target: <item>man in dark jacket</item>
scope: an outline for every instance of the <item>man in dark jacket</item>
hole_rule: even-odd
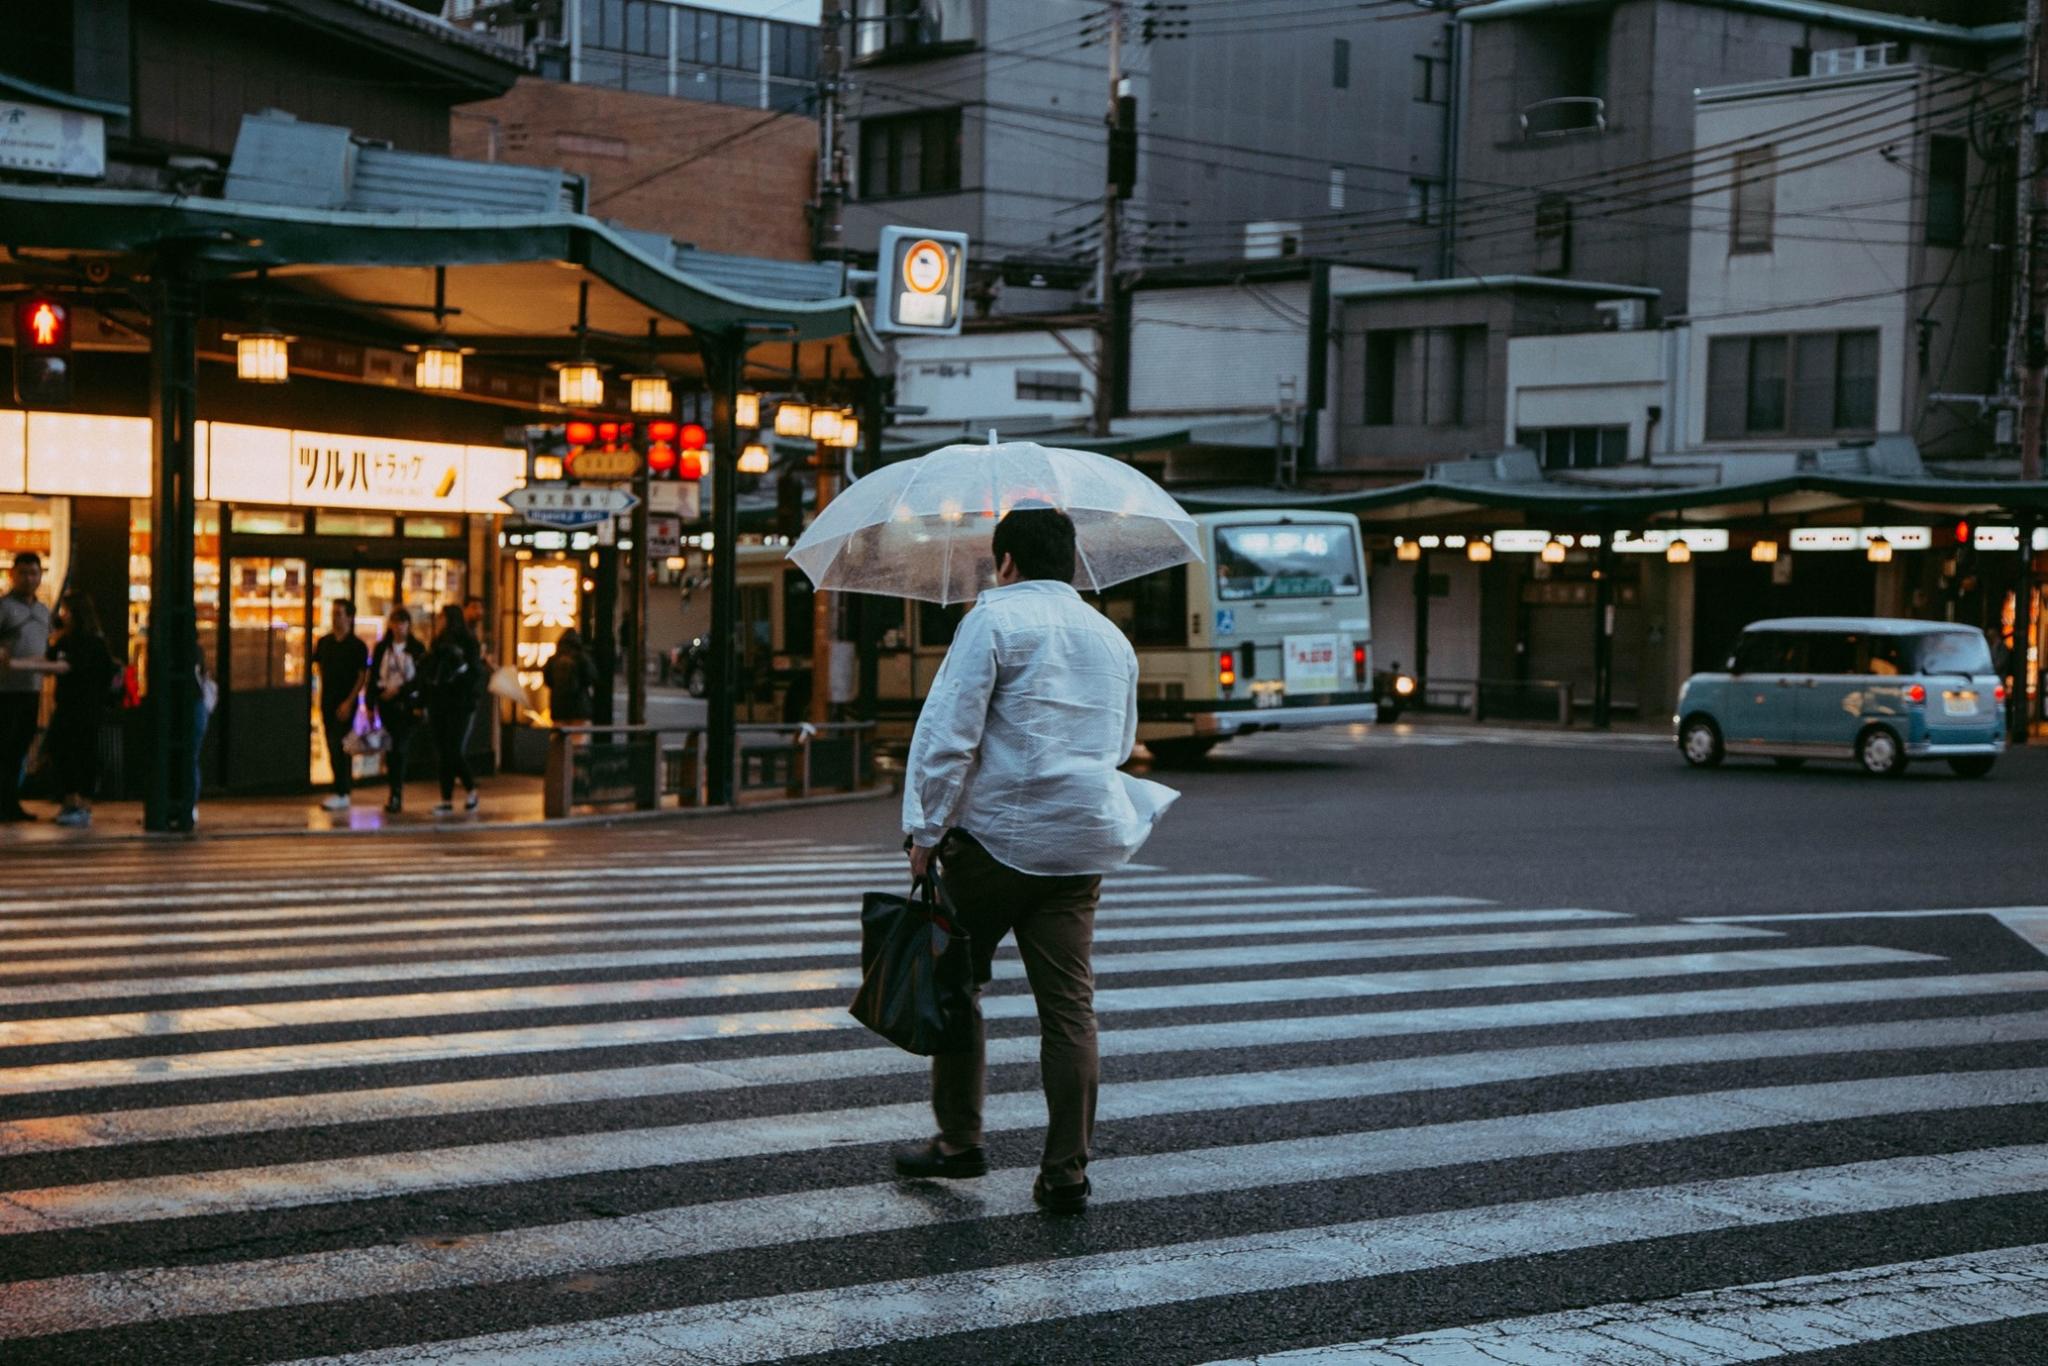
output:
[[[592,718],[596,680],[595,669],[583,647],[579,633],[572,628],[564,631],[543,671],[549,694],[550,715],[556,724],[587,724]]]

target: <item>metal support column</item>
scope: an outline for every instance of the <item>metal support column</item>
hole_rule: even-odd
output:
[[[647,722],[648,623],[648,582],[651,566],[648,548],[649,530],[650,473],[644,455],[632,482],[637,502],[631,513],[631,536],[633,543],[627,562],[632,579],[627,604],[631,644],[624,663],[627,669],[628,723],[643,726]]]
[[[737,565],[737,491],[739,430],[736,419],[736,396],[740,387],[747,346],[745,332],[736,329],[697,335],[712,399],[713,531],[712,623],[709,638],[707,804],[730,805],[736,801],[736,642],[739,635]]]
[[[598,725],[613,725],[616,720],[615,692],[619,665],[618,622],[619,555],[615,545],[598,547],[593,551],[597,566],[592,571],[594,586],[593,602],[594,638],[590,643],[597,683],[592,710],[592,720]]]
[[[1613,639],[1615,619],[1615,555],[1613,545],[1615,534],[1610,528],[1601,535],[1595,558],[1594,687],[1592,722],[1595,727],[1605,729],[1610,725],[1613,687]]]
[[[1413,672],[1416,681],[1418,710],[1422,709],[1428,695],[1427,688],[1429,660],[1430,604],[1430,588],[1429,553],[1425,549],[1414,563],[1414,649]]]
[[[191,261],[181,250],[161,253],[154,266],[151,292],[153,320],[149,401],[156,460],[152,507],[152,590],[149,614],[148,695],[155,743],[144,806],[144,828],[156,832],[190,831],[197,799],[197,747],[199,740],[198,640],[194,600],[195,470],[195,427],[197,407],[199,283]]]

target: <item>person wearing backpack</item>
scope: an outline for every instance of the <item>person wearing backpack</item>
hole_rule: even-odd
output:
[[[434,809],[437,815],[453,813],[453,790],[458,777],[466,794],[465,810],[475,812],[480,800],[476,775],[467,751],[468,740],[487,681],[479,645],[470,632],[461,607],[451,603],[442,609],[438,628],[427,657],[426,696],[428,720],[436,749],[441,801]]]
[[[543,676],[547,687],[550,717],[555,724],[586,724],[592,719],[596,681],[595,671],[578,632],[572,628],[563,631],[555,650],[544,667]]]

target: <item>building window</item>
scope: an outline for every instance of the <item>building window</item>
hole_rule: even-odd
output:
[[[1446,103],[1448,99],[1447,80],[1448,67],[1445,60],[1418,54],[1413,58],[1413,100],[1420,102],[1438,104]]]
[[[1965,227],[1968,162],[1968,142],[1961,136],[1934,136],[1929,139],[1925,238],[1930,245],[1956,246],[1962,243]]]
[[[1762,436],[1827,436],[1864,434],[1876,430],[1879,336],[1875,330],[1713,338],[1708,348],[1707,437],[1717,440]]]
[[[1395,424],[1397,407],[1396,396],[1402,366],[1401,360],[1409,345],[1411,335],[1405,330],[1378,330],[1365,333],[1364,377],[1362,419],[1366,426],[1386,426]]]
[[[1566,195],[1546,194],[1539,198],[1535,211],[1534,232],[1536,251],[1536,272],[1545,275],[1566,275],[1571,269],[1572,221],[1571,201]]]
[[[1627,460],[1630,430],[1625,426],[1586,426],[1562,428],[1518,429],[1515,443],[1535,453],[1546,470],[1594,469],[1620,465]]]
[[[1082,376],[1079,372],[1020,369],[1015,372],[1015,398],[1021,401],[1078,402],[1083,398]]]
[[[1409,183],[1407,221],[1414,225],[1428,226],[1438,224],[1440,216],[1441,186],[1437,181],[1420,178],[1412,178]]]
[[[1344,167],[1330,167],[1328,194],[1328,206],[1334,210],[1343,210],[1346,206],[1346,171]]]
[[[861,126],[861,194],[864,199],[953,191],[961,189],[961,113],[956,109],[864,119]]]
[[[973,0],[857,0],[854,9],[853,38],[856,56],[863,59],[916,52],[933,46],[971,43],[977,37]]]
[[[1333,40],[1333,61],[1332,80],[1333,88],[1346,89],[1350,86],[1351,46],[1348,39],[1338,38]]]
[[[1732,253],[1765,252],[1771,250],[1775,197],[1775,151],[1770,146],[1739,151],[1734,156],[1730,248]]]

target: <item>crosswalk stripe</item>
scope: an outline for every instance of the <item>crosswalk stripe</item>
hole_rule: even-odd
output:
[[[1365,959],[1564,950],[1776,937],[1775,932],[1746,927],[1664,924],[1620,927],[1401,937],[1349,941],[1267,942],[1198,949],[1110,952],[1094,957],[1098,973],[1206,969]],[[705,963],[829,956],[858,961],[859,937],[841,937],[766,944],[756,942],[693,947],[436,961],[408,964],[401,970],[405,982],[541,973],[586,972],[645,967],[691,968]],[[391,981],[395,973],[389,963],[330,968],[301,968],[227,974],[124,979],[0,988],[0,1005],[43,1004],[235,990],[280,989]],[[1024,980],[1021,963],[1008,948],[994,966],[998,980]],[[1263,926],[1202,926],[1206,937],[1262,936]],[[6,1024],[0,1024],[0,1047],[7,1043]],[[403,941],[386,941],[381,947],[388,951]]]
[[[140,924],[157,927],[306,919],[323,916],[404,917],[423,911],[476,908],[479,896],[409,896],[398,902],[365,898],[352,883],[339,896],[332,881],[303,896],[245,893],[213,897],[202,903],[214,909],[165,912],[160,901],[139,905],[134,897],[118,899],[125,911],[79,916],[80,900],[48,904],[33,912],[13,908],[14,919],[0,919],[0,934],[45,932],[54,924],[72,928],[115,928]],[[574,879],[536,875],[532,889],[493,891],[491,896],[515,900],[519,907],[586,906],[598,901],[607,906],[680,905],[731,902],[750,890],[780,897],[858,897],[867,890],[902,890],[901,865],[893,863],[885,876],[794,875],[772,879],[745,877],[704,878],[648,891],[576,888],[563,890]],[[1244,875],[1145,875],[1105,878],[1105,899],[1148,894],[1229,896],[1254,888],[1326,895],[1365,895],[1370,889],[1345,885],[1281,888]]]
[[[1702,1291],[1644,1303],[1618,1303],[1369,1341],[1213,1362],[1208,1366],[1469,1366],[1482,1361],[1509,1362],[1521,1366],[1724,1366],[1881,1342],[1940,1328],[1981,1325],[2048,1313],[2048,1242]]]
[[[123,1039],[149,1040],[221,1031],[308,1027],[351,1021],[407,1019],[499,1012],[538,1012],[590,1006],[661,1003],[787,993],[848,992],[860,984],[860,971],[856,966],[576,983],[559,983],[149,1011],[0,1020],[0,1048]],[[1816,946],[1385,971],[1373,973],[1116,988],[1096,992],[1095,1007],[1102,1012],[1502,988],[1563,983],[1941,961],[1937,955],[1865,946]],[[1237,948],[1140,955],[1150,971],[1167,964],[1211,967],[1251,961],[1245,953],[1282,954],[1281,962],[1298,961],[1301,945],[1276,945],[1247,950]],[[1037,1012],[1029,994],[1005,994],[985,999],[983,1013],[990,1019],[1029,1018]],[[1113,954],[1096,958],[1097,974],[1119,971]]]
[[[604,909],[530,913],[523,899],[518,911],[421,918],[408,913],[378,915],[365,909],[353,911],[349,921],[306,924],[298,916],[285,923],[233,928],[176,930],[156,929],[108,934],[49,933],[51,926],[35,926],[43,934],[36,938],[0,938],[0,951],[15,953],[86,948],[148,950],[158,946],[269,941],[336,939],[394,933],[422,933],[524,926],[540,927],[727,918],[775,918],[833,908],[858,911],[862,888],[774,888],[776,897],[816,896],[829,901],[735,901],[731,892],[685,909],[661,909],[638,914],[607,900]],[[1317,910],[1359,910],[1401,905],[1485,904],[1446,898],[1367,898],[1341,887],[1261,888],[1262,895],[1286,899],[1237,901],[1245,893],[1235,890],[1139,891],[1104,900],[1101,914],[1113,916],[1122,905],[1161,902],[1181,907],[1226,902],[1242,914],[1284,915]],[[578,897],[565,904],[588,907],[595,898]],[[663,898],[666,903],[690,898]]]
[[[165,1318],[306,1304],[376,1293],[399,1294],[626,1266],[634,1263],[1025,1214],[1032,1208],[1027,1186],[1015,1173],[996,1172],[986,1183],[957,1188],[949,1201],[933,1201],[922,1183],[887,1182],[640,1211],[630,1219],[597,1219],[474,1233],[426,1258],[413,1243],[374,1245],[244,1262],[66,1276],[0,1286],[0,1339],[91,1329]],[[1090,1165],[1100,1204],[1135,1203],[1656,1142],[1682,1141],[1788,1124],[2027,1102],[2007,1098],[2017,1072],[1898,1078],[1734,1090],[1561,1111],[1098,1160]]]
[[[865,1048],[297,1095],[0,1121],[0,1156],[159,1141],[207,1139],[257,1132],[776,1085],[814,1084],[865,1077],[923,1073],[926,1060],[892,1048]],[[1476,1086],[1504,1081],[1617,1070],[1874,1051],[1980,1046],[2048,1039],[2048,1014],[2032,1013],[1889,1022],[1428,1055],[1361,1066],[1354,1078],[1358,1095]],[[1215,1023],[1101,1032],[1105,1059],[1173,1052],[1257,1052],[1293,1044],[1379,1038],[1372,1015]],[[1036,1061],[1037,1039],[1012,1036],[988,1041],[990,1065]]]
[[[730,1366],[810,1353],[878,1348],[911,1340],[1264,1292],[1724,1230],[1767,1227],[1797,1220],[1879,1212],[2048,1189],[2048,1146],[2026,1145],[1661,1186],[1187,1242],[1064,1259],[724,1302],[321,1358],[318,1366],[419,1366],[597,1366],[648,1361],[652,1353],[671,1353],[698,1366]]]
[[[438,1148],[10,1191],[0,1201],[0,1236],[171,1219],[226,1215],[806,1151],[917,1133],[930,1125],[930,1106],[920,1101]],[[1742,1093],[1742,1127],[1806,1122],[1884,1113],[2048,1102],[2048,1067],[1749,1090]],[[1103,1093],[1100,1122],[1344,1099],[1357,1094],[1373,1064],[1131,1081]],[[1630,1104],[1552,1113],[1553,1135],[1579,1149],[1604,1146],[1625,1129],[1635,1142],[1691,1135],[1702,1098],[1649,1111],[1657,1122],[1629,1130]],[[984,1111],[985,1128],[994,1132],[1041,1127],[1047,1117],[1042,1093],[1035,1091],[991,1093]],[[1294,1149],[1301,1160],[1293,1174],[1260,1181],[1314,1180],[1326,1138]],[[1522,1114],[1509,1127],[1535,1136],[1547,1131],[1544,1117]],[[1453,1136],[1439,1132],[1434,1152],[1449,1152]],[[1373,1133],[1364,1145],[1379,1152],[1381,1134]]]
[[[1335,932],[1622,920],[1626,913],[1583,909],[1484,910],[1354,915],[1319,913],[1326,918],[1311,918],[1297,907],[1294,916],[1246,912],[1236,905],[1204,903],[1198,906],[1115,906],[1112,924],[1096,926],[1095,942],[1192,939],[1236,935],[1304,935]],[[410,937],[391,941],[310,944],[204,951],[181,951],[139,959],[131,953],[0,962],[0,977],[48,978],[78,972],[147,968],[159,971],[282,961],[301,964],[321,957],[349,958],[421,951],[420,941]],[[809,911],[770,922],[680,926],[636,918],[634,929],[493,931],[490,946],[587,944],[632,941],[690,943],[744,940],[770,942],[777,938],[817,934],[847,925],[858,907],[838,905],[824,912]],[[1171,919],[1179,924],[1136,924],[1130,922]]]
[[[669,1044],[774,1033],[833,1031],[858,1027],[837,1007],[523,1027],[339,1041],[310,1041],[220,1050],[0,1067],[0,1096],[119,1086],[152,1086],[349,1067],[358,1068],[527,1054]],[[1250,1040],[1262,1032],[1276,1043],[1318,1041],[1343,1018],[1368,1020],[1375,1035],[1389,1037],[1465,1031],[1483,1031],[1831,1006],[1877,1007],[1898,1003],[2048,993],[2048,972],[2005,972],[1797,982],[1747,987],[1572,998],[1373,1012],[1364,1016],[1233,1022],[1233,1028]],[[1212,983],[1210,991],[1243,986]],[[1216,999],[1218,1006],[1242,1003],[1235,999]],[[985,1001],[993,1009],[1007,998]]]

